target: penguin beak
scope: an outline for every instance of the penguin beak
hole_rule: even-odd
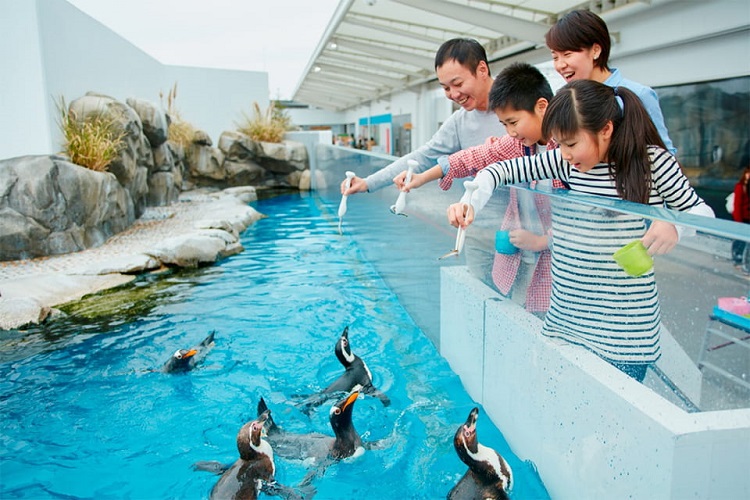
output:
[[[358,391],[354,391],[348,396],[343,405],[341,409],[342,411],[355,402],[359,396],[360,393]]]
[[[186,358],[188,358],[193,356],[199,352],[195,349],[191,349],[183,355],[183,359]]]
[[[471,411],[464,425],[464,432],[467,437],[475,433],[476,429],[476,425],[478,418],[478,413],[479,411],[477,407],[474,407]]]

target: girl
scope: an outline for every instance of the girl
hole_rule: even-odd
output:
[[[591,79],[568,82],[550,102],[542,123],[543,135],[554,138],[560,148],[539,155],[519,158],[490,165],[478,173],[475,181],[479,186],[473,196],[449,207],[447,217],[453,226],[468,226],[498,186],[544,179],[561,179],[574,191],[657,206],[665,204],[672,209],[713,217],[713,212],[690,186],[673,156],[669,153],[637,95],[627,89],[607,86]],[[618,248],[635,239],[640,239],[651,254],[662,254],[671,250],[679,239],[677,229],[666,221],[652,221],[647,229],[645,221],[637,216],[553,200],[552,295],[543,330],[544,335],[563,338],[586,347],[637,380],[643,381],[647,366],[658,359],[660,316],[655,280],[652,270],[638,277],[629,277],[613,260],[612,255]]]

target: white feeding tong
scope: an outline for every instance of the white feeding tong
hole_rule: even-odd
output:
[[[459,256],[464,246],[466,228],[459,226],[457,232],[455,246],[453,250],[437,259],[441,260],[451,256]],[[464,186],[466,191],[469,207],[471,204],[474,193],[479,186],[473,181],[464,181]]]
[[[343,217],[347,210],[347,201],[348,195],[344,194],[346,195],[342,195],[338,211],[339,222],[338,227],[339,234],[342,235],[342,225]],[[346,171],[345,191],[350,188],[352,179],[355,177],[355,173],[351,171]]]
[[[390,207],[390,210],[392,214],[407,216],[403,211],[406,205],[406,192],[402,191],[401,190],[395,204]],[[408,160],[407,163],[408,166],[406,176],[404,182],[405,185],[411,181],[414,169],[414,168],[418,166],[418,162],[414,160]]]

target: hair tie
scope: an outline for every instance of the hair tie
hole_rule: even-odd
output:
[[[621,97],[618,93],[618,87],[614,86],[613,89],[615,99],[621,111],[621,115],[624,111],[624,103]]]

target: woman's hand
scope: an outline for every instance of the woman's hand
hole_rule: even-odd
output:
[[[671,251],[675,246],[680,238],[674,225],[670,223],[662,221],[652,221],[651,225],[644,235],[641,240],[644,246],[647,248],[649,255],[665,254]]]
[[[461,227],[466,228],[474,221],[474,210],[470,205],[463,203],[457,203],[449,206],[447,210],[448,222],[454,227]]]
[[[522,229],[517,229],[509,231],[510,242],[516,247],[522,250],[537,252],[540,252],[546,249],[548,245],[547,236],[541,236],[529,231]]]

